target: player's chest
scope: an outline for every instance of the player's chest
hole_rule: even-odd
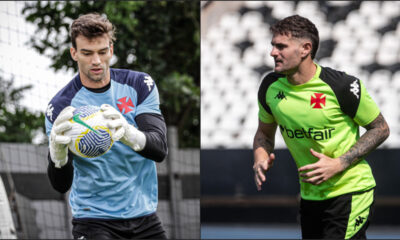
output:
[[[273,88],[271,92],[268,92],[267,101],[272,113],[279,123],[290,121],[291,122],[297,122],[302,124],[320,123],[324,124],[331,121],[342,113],[335,95],[329,88],[321,87],[323,88],[306,88],[301,90],[297,90],[281,88]]]

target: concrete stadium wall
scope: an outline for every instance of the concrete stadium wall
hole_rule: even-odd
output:
[[[253,155],[252,150],[202,149],[201,154],[201,222],[259,222],[282,223],[294,223],[298,221],[299,185],[296,166],[288,150],[284,149],[276,150],[276,159],[273,167],[267,174],[267,179],[262,191],[258,192],[255,187],[252,167],[253,163]],[[400,183],[398,179],[400,167],[400,149],[379,149],[371,153],[366,159],[371,166],[377,185],[376,189],[375,210],[372,221],[377,224],[400,224]]]

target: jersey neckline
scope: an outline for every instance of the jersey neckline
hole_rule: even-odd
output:
[[[106,92],[109,88],[110,90],[111,84],[111,78],[109,82],[109,83],[103,87],[99,88],[91,88],[84,86],[86,89],[92,92],[97,93],[101,93]]]
[[[318,64],[314,62],[314,63],[317,68],[315,73],[311,79],[304,83],[297,85],[295,85],[289,82],[287,76],[285,75],[284,79],[285,83],[289,85],[291,88],[298,89],[302,88],[312,82],[319,79],[320,74],[321,72],[321,68]]]

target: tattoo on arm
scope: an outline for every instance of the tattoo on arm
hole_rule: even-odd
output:
[[[256,137],[255,135],[254,148],[255,149],[259,148],[257,147],[261,147],[264,149],[269,153],[272,153],[274,148],[274,141],[265,136],[262,132],[257,132]]]
[[[340,157],[341,162],[345,169],[354,163],[359,161],[363,157],[365,156],[373,150],[377,148],[389,135],[389,128],[382,114],[379,114],[377,118],[373,122],[366,126],[367,131],[361,136],[354,146],[349,149],[345,154]]]

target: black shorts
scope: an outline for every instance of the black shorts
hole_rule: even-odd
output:
[[[155,213],[150,215],[142,217],[130,219],[120,219],[116,220],[112,219],[105,219],[83,218],[77,219],[75,218],[72,220],[73,228],[72,232],[74,239],[167,239],[166,234],[158,217]]]
[[[368,227],[372,213],[372,209],[374,200],[374,190],[372,189],[365,192],[345,194],[331,199],[320,201],[314,201],[301,199],[300,208],[300,213],[302,236],[303,239],[350,239],[366,239],[366,231]]]

